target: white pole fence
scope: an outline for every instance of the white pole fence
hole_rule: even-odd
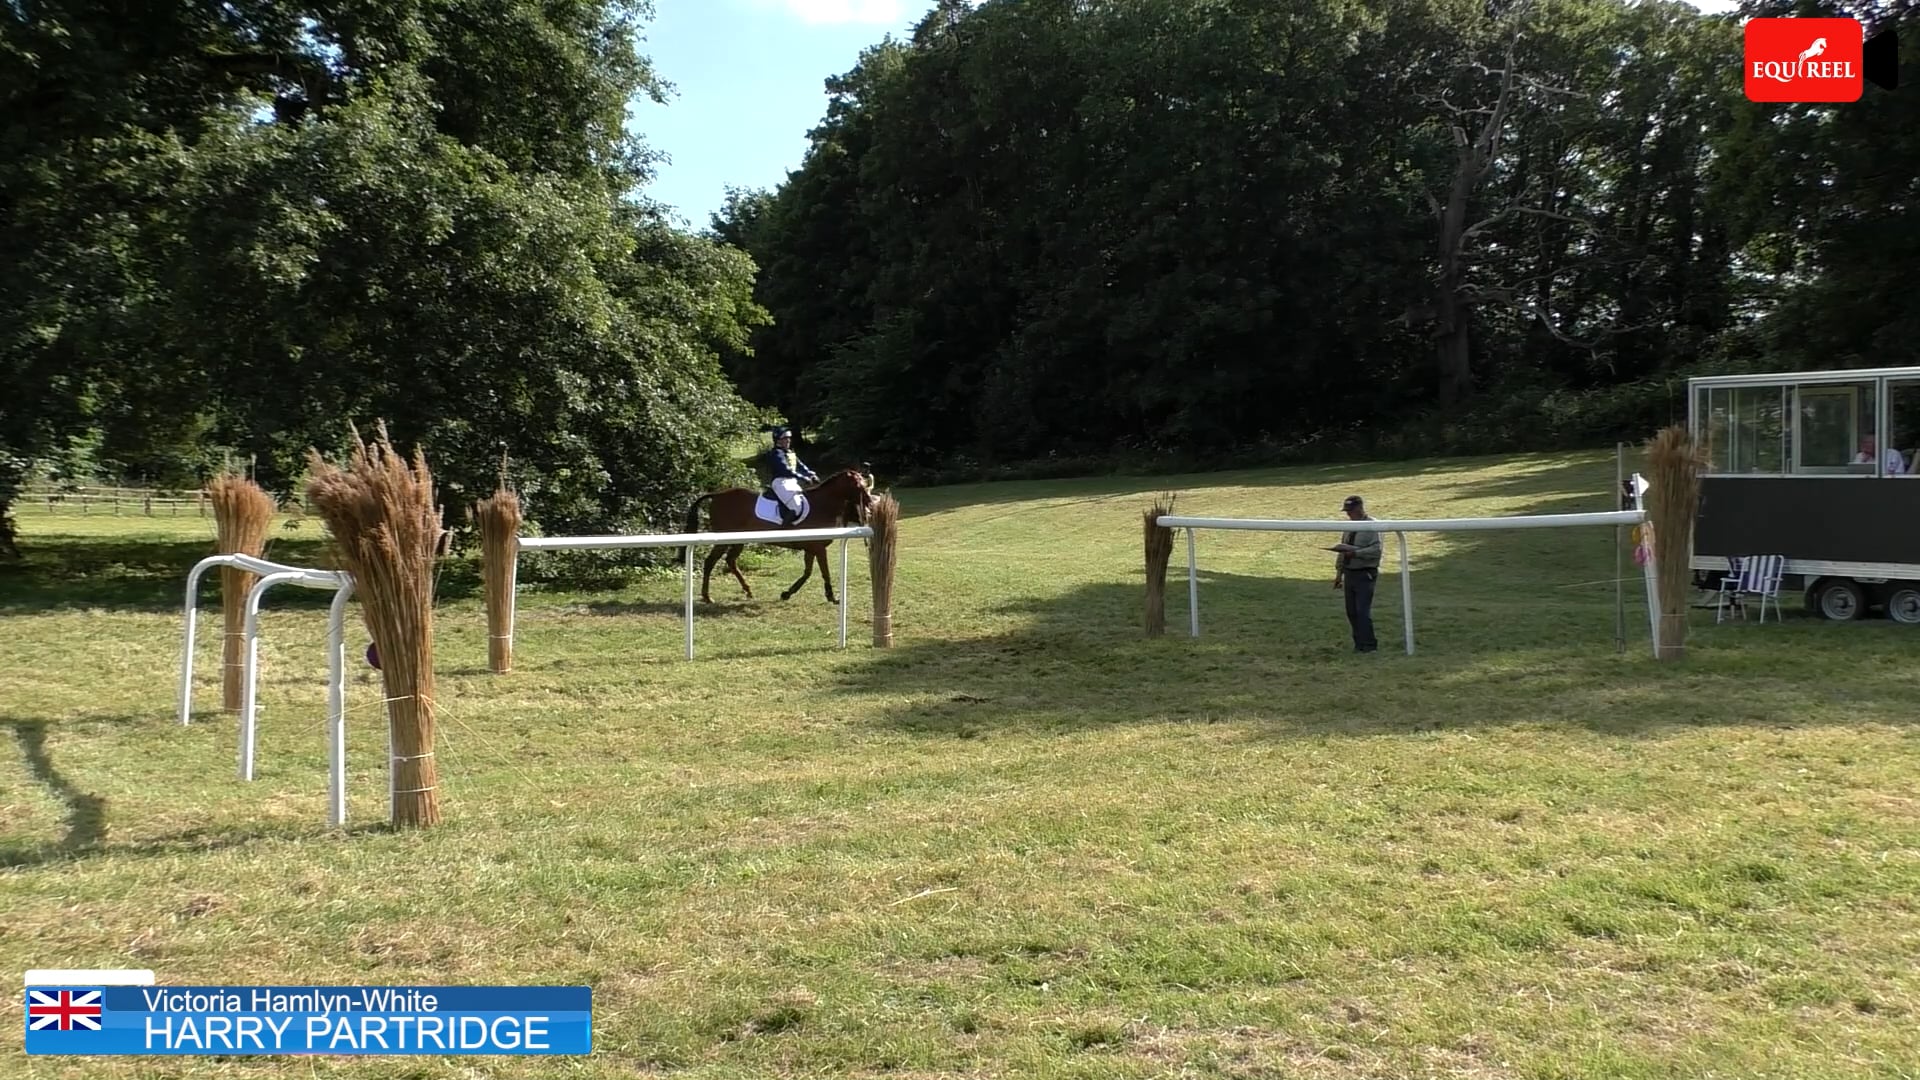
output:
[[[208,556],[193,567],[188,576],[185,595],[185,638],[180,687],[180,724],[190,725],[193,666],[197,621],[197,589],[205,572],[215,567],[233,567],[260,575],[245,599],[245,651],[238,775],[245,782],[254,778],[256,740],[259,613],[265,591],[280,583],[335,591],[329,611],[328,652],[329,823],[337,827],[345,823],[345,662],[344,629],[346,605],[354,590],[353,578],[345,572],[296,567],[238,554]]]
[[[840,540],[840,583],[837,644],[843,648],[847,645],[848,595],[846,584],[848,565],[847,540],[873,537],[873,530],[865,525],[837,528],[772,530],[737,532],[518,538],[510,580],[517,584],[519,552],[526,551],[595,550],[661,547],[684,547],[685,658],[692,660],[695,654],[695,547],[757,543],[770,544]],[[513,587],[508,592],[507,636],[511,642],[517,617],[517,596]]]
[[[1414,654],[1413,602],[1406,532],[1477,531],[1607,525],[1640,524],[1648,518],[1644,509],[1621,511],[1484,518],[1318,521],[1222,518],[1164,515],[1155,520],[1158,527],[1187,529],[1187,540],[1191,638],[1199,636],[1199,600],[1195,533],[1202,529],[1298,532],[1348,532],[1358,529],[1395,535],[1398,544],[1403,606],[1403,633],[1406,655]],[[1645,570],[1650,597],[1654,586],[1654,566],[1649,558]],[[1656,606],[1651,612],[1657,656],[1658,614]]]
[[[1646,554],[1643,571],[1653,654],[1658,660],[1660,645],[1660,613],[1656,573],[1657,563],[1654,544],[1649,542],[1644,545]],[[1650,516],[1645,512],[1644,497],[1650,486],[1641,473],[1635,472],[1631,477],[1635,511],[1647,528],[1651,529]]]

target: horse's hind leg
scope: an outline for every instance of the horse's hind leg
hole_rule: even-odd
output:
[[[737,560],[743,549],[744,545],[730,545],[727,549],[727,568],[739,582],[747,597],[751,599],[753,594],[748,583],[737,564]]]
[[[701,598],[703,603],[709,604],[713,603],[710,596],[710,577],[714,566],[727,549],[723,546],[715,546],[705,559],[701,583]]]
[[[781,594],[781,600],[787,600],[797,594],[811,577],[813,568],[814,552],[810,549],[802,549],[805,561],[805,569],[801,578]]]

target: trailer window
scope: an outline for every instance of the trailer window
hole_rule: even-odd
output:
[[[1701,426],[1698,437],[1706,443],[1710,473],[1726,475],[1778,475],[1784,472],[1785,415],[1782,386],[1762,387],[1706,388],[1699,390]]]
[[[1793,473],[1817,475],[1874,475],[1876,471],[1873,455],[1866,451],[1875,433],[1874,387],[1872,383],[1811,385],[1796,387],[1795,430],[1793,436]]]
[[[1695,438],[1704,444],[1707,452],[1710,473],[1722,474],[1732,472],[1731,390],[1703,387],[1698,389],[1695,410],[1696,425]]]
[[[1887,428],[1882,434],[1881,455],[1883,459],[1883,475],[1911,477],[1920,473],[1920,416],[1920,380],[1890,380],[1887,385]]]

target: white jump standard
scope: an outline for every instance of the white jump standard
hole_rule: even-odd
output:
[[[260,575],[245,601],[245,652],[238,776],[243,781],[253,780],[256,736],[259,607],[266,590],[283,583],[335,591],[329,611],[328,648],[329,823],[337,827],[345,822],[345,739],[344,722],[345,660],[344,629],[346,605],[354,590],[353,578],[345,572],[288,566],[240,554],[208,556],[193,567],[187,578],[184,611],[186,629],[180,688],[180,723],[190,724],[194,648],[197,625],[197,589],[204,572],[215,567],[232,567]]]
[[[1543,528],[1597,525],[1638,525],[1647,520],[1645,509],[1623,511],[1482,518],[1320,521],[1219,518],[1166,515],[1157,518],[1155,524],[1163,528],[1183,528],[1187,530],[1188,569],[1191,637],[1199,637],[1198,583],[1195,533],[1200,529],[1307,532],[1346,532],[1358,529],[1380,533],[1393,533],[1398,541],[1403,605],[1403,634],[1406,654],[1414,654],[1412,591],[1406,532]],[[1650,604],[1656,642],[1658,637],[1657,607]],[[1646,569],[1650,594],[1653,586],[1653,567],[1650,560]]]
[[[848,572],[847,539],[872,539],[874,531],[865,525],[836,528],[775,530],[736,532],[520,538],[517,542],[511,580],[517,583],[518,553],[527,550],[588,550],[657,547],[685,547],[685,657],[694,658],[695,552],[696,546],[767,544],[840,540],[840,567],[842,586],[839,598],[838,644],[844,649],[847,640],[848,594],[845,584]],[[517,613],[517,595],[509,588],[507,630],[510,641]]]

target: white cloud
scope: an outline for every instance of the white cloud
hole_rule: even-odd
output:
[[[763,8],[777,8],[810,24],[880,24],[891,25],[901,23],[906,17],[906,0],[759,0],[756,6]]]

